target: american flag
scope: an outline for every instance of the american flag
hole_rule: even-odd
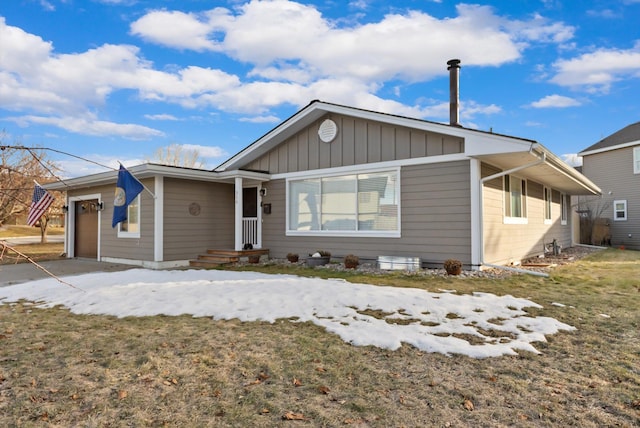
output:
[[[49,207],[53,203],[54,197],[50,194],[37,183],[36,182],[34,190],[32,201],[27,220],[27,224],[32,227],[36,223]]]

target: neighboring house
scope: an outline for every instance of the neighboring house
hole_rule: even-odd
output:
[[[66,231],[67,257],[87,257],[154,267],[182,266],[209,249],[242,249],[245,243],[268,250],[271,257],[283,258],[291,251],[303,256],[321,249],[331,252],[336,259],[352,253],[364,260],[375,261],[378,256],[420,257],[423,267],[440,267],[446,258],[460,259],[467,268],[477,269],[487,265],[517,264],[523,259],[542,254],[554,240],[564,248],[572,245],[571,197],[575,195],[599,195],[600,188],[535,141],[464,128],[457,123],[457,92],[452,96],[450,124],[436,123],[323,102],[315,100],[211,172],[150,164],[128,168],[150,191],[143,191],[135,204],[129,207],[129,221],[111,228],[116,171],[47,184],[46,189],[67,190],[69,212]],[[454,63],[451,74],[458,73]]]
[[[627,126],[603,139],[578,154],[583,157],[582,173],[588,177],[602,189],[602,199],[584,199],[583,203],[586,208],[599,211],[599,217],[607,219],[610,230],[610,241],[611,245],[640,250],[640,121]]]

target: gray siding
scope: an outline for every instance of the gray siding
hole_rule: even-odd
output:
[[[68,197],[92,194],[100,194],[105,207],[100,214],[99,222],[100,236],[100,244],[99,253],[101,257],[142,260],[147,261],[153,261],[154,245],[154,217],[153,213],[154,203],[152,196],[145,190],[140,194],[141,200],[141,206],[140,213],[141,217],[140,232],[140,238],[118,238],[118,227],[112,228],[113,204],[114,199],[115,183],[108,185],[69,191]],[[149,188],[153,188],[154,179],[146,179],[141,182]]]
[[[569,214],[566,225],[561,225],[561,207],[560,192],[552,190],[551,224],[545,224],[544,211],[543,185],[527,179],[527,196],[526,200],[527,224],[505,224],[504,217],[504,202],[503,177],[486,182],[483,191],[483,212],[484,262],[492,264],[504,264],[517,263],[526,258],[536,256],[544,253],[544,245],[550,243],[555,239],[565,248],[571,245],[571,218]],[[483,178],[501,171],[486,164],[482,164],[481,173]]]
[[[264,171],[274,174],[388,161],[465,152],[462,138],[396,126],[344,116],[331,115],[331,119],[337,123],[339,131],[335,139],[330,143],[324,143],[319,140],[317,130],[324,118],[309,126],[258,159],[242,167],[248,169]]]
[[[611,243],[615,246],[625,245],[626,248],[640,250],[640,174],[633,174],[633,147],[628,147],[615,150],[584,156],[582,172],[602,189],[602,198],[591,202],[592,209],[596,209],[600,206],[607,206],[601,216],[610,219],[611,231]],[[612,204],[614,200],[627,200],[627,221],[613,221],[614,216]]]
[[[272,213],[263,217],[263,246],[269,249],[271,257],[282,258],[289,252],[295,252],[304,257],[318,249],[329,250],[336,259],[351,253],[365,260],[374,260],[380,255],[420,257],[426,265],[440,266],[444,260],[451,257],[459,259],[466,264],[471,263],[470,248],[471,244],[470,217],[470,174],[468,161],[452,162],[405,167],[401,168],[401,238],[378,238],[370,237],[354,238],[294,236],[286,236],[285,214],[286,180],[274,180],[269,183],[269,192],[262,202],[272,204]]]
[[[199,254],[205,253],[207,249],[232,249],[234,245],[234,185],[165,178],[164,185],[164,261],[194,259]],[[200,214],[194,215],[190,213],[189,207],[193,203],[200,205]]]

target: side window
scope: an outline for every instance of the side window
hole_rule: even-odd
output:
[[[123,221],[118,224],[118,237],[140,238],[140,197],[139,195],[127,206],[127,219]]]
[[[505,209],[505,223],[526,223],[527,216],[526,209],[526,180],[510,175],[506,175],[504,178],[504,191],[505,199],[504,203]]]
[[[633,154],[634,174],[640,174],[640,146],[636,147],[634,147],[633,152]]]
[[[615,200],[613,204],[614,212],[614,221],[626,221],[627,219],[627,201],[625,200]]]
[[[561,223],[562,225],[566,225],[568,220],[569,202],[568,197],[569,199],[568,195],[564,194],[561,194]]]
[[[544,220],[545,224],[550,224],[552,219],[552,190],[547,187],[543,187],[544,205]]]

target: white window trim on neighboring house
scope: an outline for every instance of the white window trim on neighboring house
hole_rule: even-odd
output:
[[[564,193],[561,193],[561,225],[567,225],[568,221],[569,204],[568,195]]]
[[[640,146],[638,146],[633,148],[633,156],[634,174],[640,174]]]
[[[616,221],[625,221],[628,219],[627,212],[627,200],[614,200],[613,203],[613,220]],[[621,205],[621,209],[617,209],[619,204]],[[618,217],[618,213],[620,213],[623,215],[620,217]]]
[[[118,223],[118,232],[117,234],[118,238],[140,238],[140,219],[141,221],[140,212],[140,194],[127,206],[127,219],[123,221]],[[130,223],[136,226],[134,231],[123,230],[122,224],[125,223],[129,227],[129,219],[133,217],[131,214],[133,210],[136,210],[135,215],[136,220],[137,218],[137,223]]]
[[[296,174],[296,176],[287,178],[286,183],[286,236],[317,236],[340,237],[382,237],[399,238],[401,235],[401,204],[400,181],[400,167],[396,168],[391,168],[360,170],[350,173],[343,171],[333,173],[318,174],[317,171],[307,174]],[[322,230],[322,208],[320,208],[319,218],[319,223],[320,229],[314,230],[299,230],[291,229],[292,220],[291,207],[291,200],[293,193],[291,190],[293,184],[307,180],[338,179],[341,177],[357,177],[361,175],[372,174],[378,174],[381,173],[390,173],[395,174],[396,178],[395,188],[396,208],[396,222],[394,230]],[[354,214],[356,229],[358,226],[358,196],[356,196],[356,203],[354,206]],[[320,198],[322,201],[322,189],[320,186]]]
[[[551,188],[544,186],[543,189],[543,199],[544,205],[543,210],[544,224],[548,225],[552,223],[552,194],[553,192]]]
[[[528,224],[527,209],[527,184],[526,180],[514,175],[505,175],[503,180],[504,198],[504,224]],[[513,180],[517,180],[520,184],[520,208],[521,216],[513,216],[511,211],[512,186],[511,184]]]

